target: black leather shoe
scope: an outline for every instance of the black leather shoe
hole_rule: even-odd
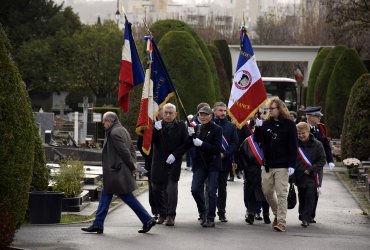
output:
[[[205,223],[203,223],[202,227],[210,228],[211,227],[215,227],[215,223],[212,221],[207,220]]]
[[[255,216],[255,220],[262,220],[263,219],[260,214],[261,213],[257,213]]]
[[[225,215],[220,215],[219,218],[220,221],[225,223],[228,222],[228,221]]]
[[[263,215],[263,219],[265,224],[271,224],[271,219],[270,221],[269,215]]]
[[[95,232],[99,234],[102,234],[103,232],[103,228],[96,225],[92,225],[90,226],[85,228],[81,228],[81,230],[87,232],[91,233],[95,233]]]
[[[313,219],[312,219],[308,222],[311,223],[315,223],[317,222]]]
[[[200,225],[204,226],[202,225],[205,224],[207,220],[206,219],[206,215],[202,214],[200,216]]]
[[[252,225],[254,222],[254,215],[250,214],[249,214],[247,218],[245,220],[248,224]]]
[[[137,232],[139,233],[146,233],[150,231],[153,226],[155,226],[156,222],[153,218],[150,222],[143,224],[143,228],[142,229]]]
[[[307,227],[309,225],[307,221],[305,220],[303,220],[301,226],[303,227]]]

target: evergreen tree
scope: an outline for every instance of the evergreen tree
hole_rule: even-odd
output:
[[[338,60],[332,73],[329,82],[326,98],[325,115],[326,113],[326,123],[328,127],[330,135],[334,138],[339,138],[342,131],[342,127],[343,123],[344,113],[351,90],[351,89],[355,82],[362,74],[367,73],[367,70],[355,49],[346,49]]]
[[[24,218],[28,202],[28,193],[30,186],[34,161],[34,122],[31,110],[30,101],[25,88],[25,85],[8,51],[10,46],[2,27],[0,24],[0,122],[0,160],[1,164],[0,169],[0,249],[11,243],[15,233],[16,228],[20,226]]]
[[[370,95],[370,74],[363,74],[356,82],[352,88],[345,112],[341,141],[341,149],[342,159],[353,157],[362,160],[368,160],[370,149],[370,103],[368,99]]]
[[[347,48],[344,46],[335,46],[329,53],[326,57],[316,81],[314,93],[314,101],[312,105],[325,107],[325,99],[329,82],[330,77],[337,62],[339,58],[345,50]]]
[[[226,73],[228,82],[229,84],[229,88],[231,88],[232,76],[233,78],[232,60],[230,50],[226,41],[227,40],[215,40],[214,43],[218,50],[222,59],[223,65],[224,63],[224,68]]]
[[[326,47],[324,48],[320,48],[320,49],[312,65],[309,77],[307,91],[306,97],[306,101],[303,103],[306,103],[306,106],[313,106],[314,104],[314,94],[317,77],[325,60],[326,56],[327,56],[331,49],[332,48]]]
[[[158,46],[169,73],[187,111],[192,112],[196,111],[197,105],[201,102],[206,102],[212,105],[215,101],[215,93],[211,90],[214,90],[211,79],[211,73],[207,65],[207,61],[194,38],[187,31],[172,31],[165,34],[158,44]],[[176,106],[180,109],[179,105]]]

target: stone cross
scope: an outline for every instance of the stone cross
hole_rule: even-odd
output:
[[[78,106],[78,107],[82,107],[83,109],[82,123],[82,127],[80,135],[80,143],[84,143],[86,142],[87,130],[87,122],[88,112],[88,108],[92,106],[92,105],[88,103],[88,97],[83,97],[83,103],[79,103]]]

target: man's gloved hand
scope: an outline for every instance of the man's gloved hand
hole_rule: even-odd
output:
[[[290,177],[293,173],[294,175],[295,169],[291,167],[290,167],[288,169],[288,174]]]
[[[203,142],[203,141],[198,138],[194,138],[196,139],[193,139],[193,144],[196,146],[201,146]]]
[[[188,132],[189,136],[192,136],[195,132],[194,128],[192,127],[188,127]]]
[[[262,126],[263,122],[261,119],[257,118],[256,117],[255,126],[258,127]]]
[[[166,162],[168,164],[173,164],[171,163],[175,162],[175,158],[173,154],[170,154],[167,159]]]
[[[158,121],[156,121],[154,125],[155,129],[160,130],[162,129],[162,121],[160,120]]]
[[[328,164],[329,170],[334,170],[332,169],[336,166],[335,165],[333,162],[329,162]]]

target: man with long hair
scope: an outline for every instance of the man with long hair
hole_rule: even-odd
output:
[[[267,118],[263,123],[261,119],[256,119],[255,140],[261,144],[265,156],[264,165],[262,168],[262,189],[267,201],[271,207],[273,213],[275,217],[272,226],[276,231],[283,232],[286,230],[287,198],[289,176],[293,174],[295,169],[297,154],[297,131],[295,123],[289,117],[289,112],[284,102],[277,97],[273,97],[269,99],[267,104],[269,112]]]

